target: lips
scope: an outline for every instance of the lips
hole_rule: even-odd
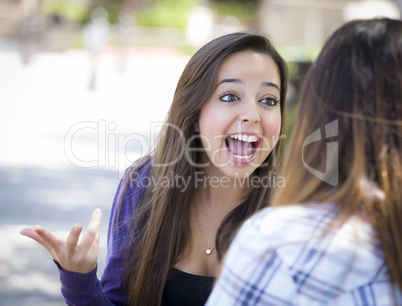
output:
[[[256,149],[260,146],[261,142],[261,138],[253,134],[238,133],[229,135],[225,138],[225,142],[228,149],[229,155],[236,160],[247,162],[255,156]]]

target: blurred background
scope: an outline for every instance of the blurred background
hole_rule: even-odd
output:
[[[21,228],[38,224],[65,238],[73,222],[88,223],[93,210],[98,207],[102,208],[101,244],[98,276],[102,274],[106,252],[106,235],[111,206],[116,188],[125,169],[135,160],[148,151],[169,108],[178,79],[190,56],[202,45],[216,36],[241,30],[258,30],[268,35],[288,62],[291,74],[288,102],[287,139],[290,133],[297,107],[298,96],[305,74],[328,36],[344,22],[352,19],[385,16],[399,19],[401,15],[402,1],[291,0],[28,0],[0,0],[0,261],[0,305],[63,305],[57,271],[48,253],[34,242],[17,234]]]

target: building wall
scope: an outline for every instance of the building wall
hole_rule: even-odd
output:
[[[338,27],[345,22],[344,14],[344,10],[347,4],[352,2],[357,3],[362,3],[368,1],[361,1],[339,0],[335,1],[327,0],[261,0],[258,19],[260,29],[272,37],[276,45],[289,45],[302,47],[314,45],[322,45],[329,35]],[[399,3],[383,0],[383,2],[387,2],[392,5],[399,11]]]

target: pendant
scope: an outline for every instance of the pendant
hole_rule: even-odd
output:
[[[212,251],[210,248],[206,248],[206,254],[209,255],[213,252]]]

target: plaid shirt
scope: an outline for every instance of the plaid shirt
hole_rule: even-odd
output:
[[[354,305],[402,305],[402,294],[395,284],[394,287],[398,302],[395,303],[392,294],[392,285],[387,274],[387,267],[371,226],[354,216],[340,227],[323,236],[323,230],[327,229],[335,215],[336,204],[311,204],[303,206],[272,207],[264,209],[245,223],[234,240],[225,259],[220,275],[206,305],[210,306],[241,305],[339,305],[343,306]]]

